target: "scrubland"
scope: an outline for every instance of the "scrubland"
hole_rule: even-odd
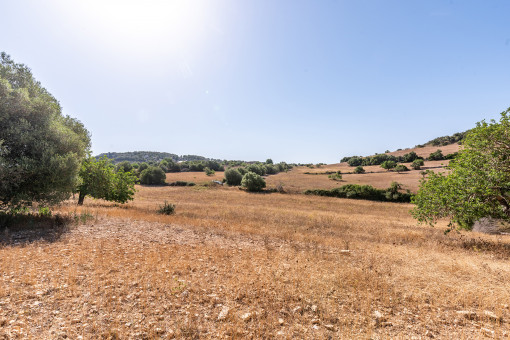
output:
[[[504,338],[510,336],[510,263],[510,237],[463,232],[444,233],[446,223],[433,227],[416,224],[409,213],[412,205],[349,200],[289,193],[247,193],[236,188],[197,185],[193,187],[139,187],[134,202],[122,206],[87,198],[83,207],[77,207],[74,199],[53,210],[65,216],[76,217],[74,223],[57,230],[41,227],[11,228],[0,235],[0,338],[63,338],[82,339],[223,338],[339,339]],[[294,169],[288,173],[268,177],[270,182],[284,176],[302,178],[295,188],[315,188],[315,179],[323,175],[297,175],[305,169]],[[167,180],[211,181],[211,177],[200,174],[169,174]],[[156,214],[157,208],[166,201],[176,204],[176,214],[168,216]]]

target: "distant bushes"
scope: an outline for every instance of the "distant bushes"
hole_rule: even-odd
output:
[[[240,185],[243,178],[243,176],[237,169],[231,168],[226,170],[224,174],[225,178],[225,182],[229,185],[233,186],[237,186]]]
[[[149,167],[141,172],[140,177],[140,182],[141,184],[152,185],[161,185],[165,184],[165,182],[166,176],[164,172],[160,167],[154,166],[149,166]]]
[[[260,191],[267,186],[264,179],[259,175],[253,172],[247,172],[243,177],[241,183],[241,185],[251,192],[256,192]]]
[[[403,164],[399,164],[395,166],[394,171],[401,173],[400,172],[410,171],[410,169],[406,166]]]
[[[351,166],[355,167],[360,166],[380,165],[386,162],[391,162],[400,163],[405,162],[405,163],[413,161],[420,158],[413,150],[409,153],[405,154],[401,156],[397,156],[385,154],[378,154],[373,156],[363,157],[359,156],[355,156],[345,157],[341,159],[341,162],[347,162]]]
[[[197,185],[193,182],[181,181],[178,181],[170,183],[167,185],[172,186],[193,186]]]
[[[341,171],[338,171],[332,174],[329,174],[328,177],[330,179],[338,181],[342,180],[342,175]]]
[[[361,166],[357,166],[354,170],[353,172],[356,174],[363,174],[365,173],[365,169]]]
[[[378,189],[368,185],[347,184],[341,187],[329,190],[325,189],[306,190],[305,195],[314,195],[332,197],[356,199],[360,199],[377,201],[396,202],[406,203],[411,201],[412,194],[409,191],[405,192],[400,192],[401,188],[400,184],[393,182],[389,188],[385,189]]]

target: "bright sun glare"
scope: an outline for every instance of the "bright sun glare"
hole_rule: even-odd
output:
[[[113,49],[122,53],[137,50],[147,54],[186,52],[193,48],[199,41],[206,29],[205,18],[207,11],[207,2],[202,1],[178,0],[152,0],[148,1],[118,0],[107,1],[97,0],[92,0],[80,2],[57,0],[58,8],[67,19],[71,25],[79,25],[82,29],[80,30],[96,43],[104,44],[106,49]]]

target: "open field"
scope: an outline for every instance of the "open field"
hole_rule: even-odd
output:
[[[249,194],[234,187],[139,187],[135,201],[124,206],[86,199],[83,207],[77,209],[73,200],[58,208],[61,213],[89,217],[86,222],[72,225],[68,231],[53,238],[14,230],[2,233],[3,244],[0,248],[0,332],[7,338],[195,338],[302,338],[311,339],[334,338],[502,338],[510,336],[510,264],[510,237],[454,232],[444,236],[444,224],[437,227],[418,226],[408,213],[412,205],[383,203],[289,194]],[[155,213],[164,200],[177,204],[176,215],[164,216]]]
[[[364,166],[366,174],[348,174],[354,170],[354,168],[345,163],[341,163],[322,166],[319,168],[297,167],[286,173],[285,172],[274,175],[268,176],[266,180],[268,187],[274,187],[280,183],[287,192],[296,193],[301,193],[308,189],[330,189],[347,184],[368,184],[381,189],[388,188],[393,180],[403,184],[403,188],[416,192],[419,186],[419,182],[422,177],[421,171],[429,169],[435,171],[445,171],[442,166],[449,164],[447,159],[442,161],[425,161],[425,166],[420,170],[412,170],[409,163],[404,163],[411,171],[399,173],[385,170],[379,166]],[[342,171],[342,180],[336,181],[328,178],[327,171]]]

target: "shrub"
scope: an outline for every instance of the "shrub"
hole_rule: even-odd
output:
[[[396,171],[400,173],[401,172],[410,171],[409,168],[408,168],[403,164],[399,164],[393,169]]]
[[[236,169],[231,168],[226,170],[224,174],[226,182],[228,185],[235,186],[240,185],[243,178],[243,175]]]
[[[152,185],[160,185],[165,184],[165,181],[166,177],[164,172],[160,167],[156,166],[149,166],[149,167],[141,172],[140,178],[140,182],[141,184]]]
[[[124,161],[119,163],[118,163],[115,168],[115,169],[117,172],[122,169],[125,172],[131,172],[133,169],[133,165],[128,161]]]
[[[353,172],[356,174],[361,174],[365,173],[365,171],[363,167],[361,166],[357,166],[354,170]]]
[[[396,162],[391,160],[387,160],[389,161],[384,161],[381,165],[382,168],[388,170],[390,170],[396,167]]]
[[[415,170],[419,170],[422,168],[420,167],[424,165],[424,163],[423,159],[416,159],[412,162],[411,167]]]
[[[216,173],[215,172],[214,170],[207,167],[203,169],[205,170],[204,171],[207,176],[212,176]]]
[[[243,177],[248,171],[245,167],[244,167],[240,167],[236,169]]]
[[[249,172],[244,175],[240,184],[244,187],[249,191],[254,192],[261,191],[266,185],[265,180],[259,175],[253,172]]]
[[[333,180],[337,180],[336,181],[342,180],[342,176],[341,171],[336,171],[338,172],[328,175],[328,179],[329,178]]]
[[[175,207],[177,207],[173,204],[171,204],[166,201],[165,200],[164,205],[163,205],[159,207],[158,212],[160,214],[171,215],[175,213]]]
[[[444,158],[444,157],[441,150],[439,148],[438,150],[434,152],[429,155],[428,160],[443,160]]]
[[[251,164],[247,166],[247,170],[248,172],[252,172],[262,176],[263,175],[265,174],[265,168],[257,164]]]

